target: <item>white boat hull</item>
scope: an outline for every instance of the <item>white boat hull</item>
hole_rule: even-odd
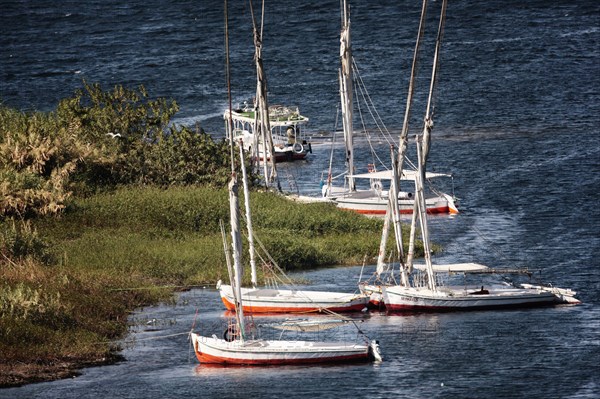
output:
[[[388,311],[433,311],[468,310],[502,308],[548,306],[566,302],[550,291],[534,288],[492,287],[488,289],[457,287],[440,287],[436,292],[425,288],[417,288],[398,286],[382,287],[384,303]]]
[[[373,345],[339,342],[286,341],[263,340],[229,341],[215,337],[205,337],[191,332],[191,338],[195,353],[199,361],[204,364],[245,365],[267,365],[331,363],[370,361],[377,355],[373,354]]]
[[[289,313],[320,312],[324,310],[328,310],[336,312],[346,312],[361,311],[367,306],[369,299],[368,295],[360,294],[350,294],[335,292],[288,290],[262,288],[262,289],[242,288],[242,300],[244,312],[255,313]],[[223,303],[228,310],[235,310],[233,293],[230,285],[224,285],[220,284],[218,287]]]
[[[338,208],[349,210],[362,214],[379,215],[385,215],[387,209],[388,199],[387,195],[378,195],[372,191],[369,190],[365,191],[358,191],[352,194],[342,195],[335,198],[333,200]],[[459,212],[454,203],[447,198],[447,194],[442,196],[431,197],[426,199],[426,205],[427,213],[432,214],[437,214],[446,213],[455,214]],[[399,209],[401,214],[412,214],[414,207],[414,199],[399,199]]]

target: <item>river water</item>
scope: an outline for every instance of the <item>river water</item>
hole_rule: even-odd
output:
[[[457,217],[434,217],[431,221],[431,238],[444,247],[435,257],[441,261],[475,261],[497,267],[526,266],[541,270],[545,281],[578,291],[582,306],[543,309],[393,316],[377,312],[357,315],[364,333],[379,340],[385,361],[380,364],[320,367],[216,368],[197,365],[185,335],[195,321],[196,328],[211,330],[224,318],[223,307],[213,286],[178,294],[175,304],[139,310],[132,315],[132,331],[123,354],[126,361],[114,365],[84,369],[78,378],[0,390],[0,398],[228,397],[273,397],[283,395],[290,398],[386,397],[425,398],[472,397],[597,398],[600,394],[600,210],[597,194],[600,188],[600,33],[600,5],[594,1],[504,1],[470,2],[458,0],[449,3],[436,102],[435,125],[429,165],[435,170],[452,172],[462,211]],[[175,123],[198,124],[219,138],[223,133],[222,112],[228,106],[223,73],[223,5],[205,1],[2,1],[0,16],[0,97],[5,105],[26,110],[49,110],[80,86],[83,79],[108,86],[120,83],[130,86],[144,83],[151,95],[175,98],[182,108]],[[271,103],[296,104],[311,120],[309,127],[316,141],[336,127],[339,1],[281,1],[268,5],[265,26],[264,55]],[[399,1],[357,2],[352,3],[352,29],[354,53],[370,93],[383,119],[396,135],[402,122],[409,69],[420,8],[418,2]],[[236,103],[251,97],[254,90],[250,14],[246,3],[231,1],[232,93]],[[293,176],[302,194],[317,194],[322,171],[327,168],[329,145],[316,145],[308,161],[282,165],[282,174]],[[301,273],[314,289],[354,290],[361,271],[359,266]],[[422,118],[425,85],[420,84],[412,124],[418,130]],[[439,2],[432,2],[427,44],[430,49]],[[367,142],[360,140],[357,164],[370,162]],[[387,155],[386,144],[375,144]],[[427,82],[426,68],[419,82]]]

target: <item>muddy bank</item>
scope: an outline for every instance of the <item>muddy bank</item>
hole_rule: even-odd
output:
[[[93,359],[60,360],[35,363],[27,363],[19,362],[0,364],[0,388],[4,388],[15,387],[33,383],[53,381],[68,378],[75,377],[81,374],[81,370],[86,367],[109,365],[124,361],[124,357],[116,353],[105,357]]]

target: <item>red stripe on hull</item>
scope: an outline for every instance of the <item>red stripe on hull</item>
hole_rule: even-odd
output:
[[[314,307],[316,306],[298,307],[266,306],[261,306],[243,305],[243,311],[250,313],[298,313],[321,312],[324,308]],[[358,312],[365,308],[365,304],[359,304],[344,306],[334,306],[325,308],[330,311],[337,312]],[[221,298],[227,310],[234,311],[236,306],[224,297]]]
[[[362,209],[340,208],[343,209],[348,210],[356,212],[360,214],[371,215],[385,215],[386,210],[378,210],[372,209],[370,210],[366,209]],[[426,209],[428,214],[433,214],[450,213],[450,209],[446,206],[447,207],[430,208]],[[401,209],[400,212],[402,214],[412,214],[412,209]]]
[[[368,308],[370,309],[377,310],[382,310],[386,309],[385,303],[383,301],[371,300],[370,300],[368,304]]]
[[[200,363],[217,364],[244,365],[264,366],[279,365],[291,365],[336,363],[343,362],[365,362],[369,361],[369,353],[362,353],[354,355],[338,356],[315,358],[289,359],[243,359],[220,357],[204,354],[195,349],[196,357]]]
[[[528,308],[553,306],[557,304],[553,302],[531,302],[529,303],[493,305],[488,305],[465,307],[450,307],[428,306],[408,305],[386,304],[386,310],[391,313],[396,312],[442,312],[465,311],[487,310],[492,309],[505,309]]]

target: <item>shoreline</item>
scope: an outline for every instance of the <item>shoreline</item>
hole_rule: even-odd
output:
[[[126,361],[125,357],[119,351],[102,358],[98,359],[58,360],[44,364],[18,362],[6,364],[0,364],[0,390],[10,388],[16,388],[27,385],[37,383],[50,382],[80,376],[85,368],[112,365],[121,362]]]

